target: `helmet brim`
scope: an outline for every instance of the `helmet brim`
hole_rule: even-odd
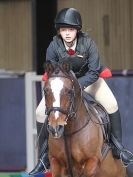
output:
[[[67,24],[55,24],[56,31],[57,30],[59,30],[61,28],[74,28],[78,30],[79,30],[83,27],[80,26]]]

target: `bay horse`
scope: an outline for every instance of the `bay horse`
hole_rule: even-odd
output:
[[[77,79],[71,69],[70,65],[67,63],[63,63],[59,65],[55,65],[50,62],[46,62],[45,66],[45,70],[47,74],[47,79],[44,86],[44,92],[46,108],[46,112],[48,116],[48,124],[49,138],[48,142],[49,150],[49,158],[51,167],[52,177],[116,177],[126,177],[126,171],[124,166],[121,160],[116,159],[113,157],[111,148],[107,145],[106,140],[103,134],[103,127],[100,122],[97,112],[92,105],[87,106],[86,102],[83,98],[83,92]]]

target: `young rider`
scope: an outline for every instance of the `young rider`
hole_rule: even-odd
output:
[[[81,31],[82,25],[82,21],[80,13],[76,9],[72,8],[65,8],[60,11],[57,15],[55,19],[55,27],[57,31],[57,35],[53,39],[48,48],[46,54],[46,60],[50,60],[53,62],[60,62],[64,59],[72,63],[72,68],[76,75],[80,84],[83,89],[94,97],[96,101],[98,101],[106,110],[109,115],[110,120],[111,124],[111,141],[113,145],[113,151],[114,157],[120,159],[127,165],[133,162],[133,155],[123,147],[122,142],[122,138],[121,119],[117,102],[112,92],[106,83],[104,79],[100,77],[101,75],[101,70],[103,69],[100,63],[99,58],[98,50],[95,43],[89,35]],[[33,170],[28,174],[34,175],[40,172],[44,171],[49,168],[48,153],[48,134],[46,128],[46,118],[44,106],[45,104],[45,100],[43,97],[36,111],[37,123],[37,132],[39,137],[40,153],[39,161]],[[102,77],[106,77],[106,74],[110,74],[106,68],[102,73]]]

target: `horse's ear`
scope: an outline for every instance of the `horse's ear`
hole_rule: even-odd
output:
[[[45,73],[46,71],[47,75],[52,74],[54,71],[54,66],[52,62],[50,61],[46,61],[44,65]]]
[[[62,62],[61,67],[63,70],[64,71],[68,73],[71,69],[71,65],[70,62]]]

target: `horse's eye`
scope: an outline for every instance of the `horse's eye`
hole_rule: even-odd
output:
[[[72,91],[72,90],[68,90],[68,93],[71,97],[73,92]]]
[[[71,98],[75,97],[75,94],[73,89],[71,89],[71,91],[70,89],[68,93],[70,97]]]

